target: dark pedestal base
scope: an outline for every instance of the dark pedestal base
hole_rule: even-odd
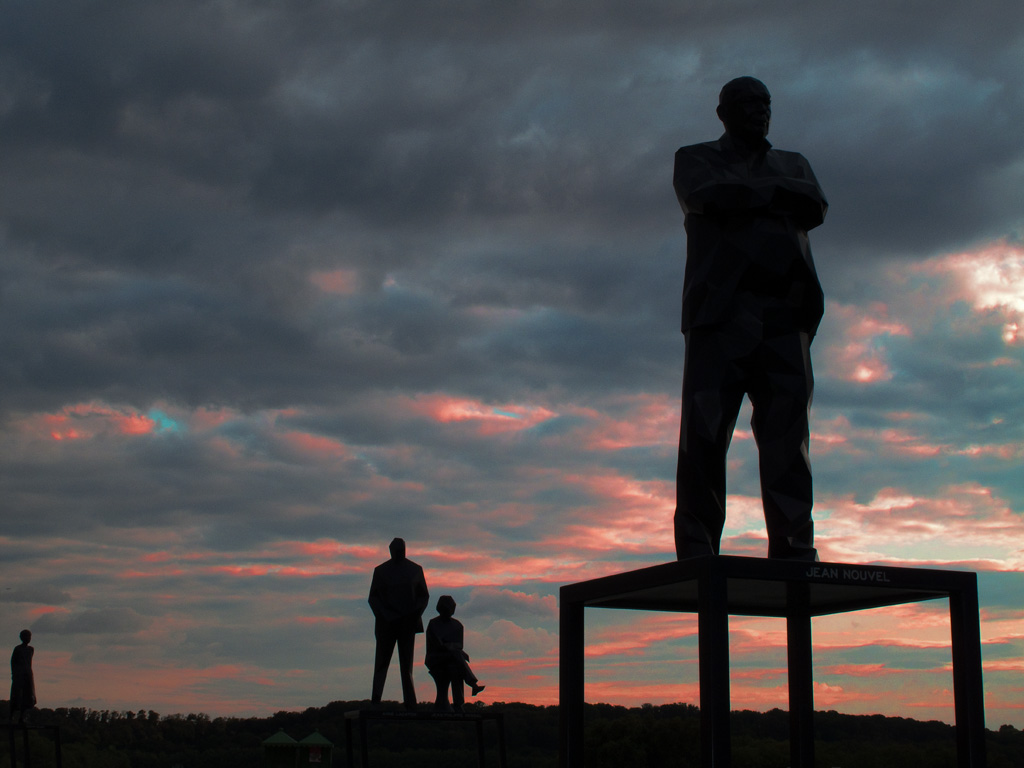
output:
[[[477,731],[478,763],[480,768],[485,767],[485,749],[483,735],[483,724],[487,721],[494,721],[497,732],[498,762],[499,768],[506,768],[506,750],[503,714],[490,712],[486,713],[446,713],[427,711],[352,710],[345,713],[346,753],[349,768],[355,768],[353,732],[353,724],[358,723],[360,732],[361,768],[369,768],[367,732],[367,725],[369,721],[387,722],[396,725],[403,722],[435,722],[446,723],[459,722],[474,723]]]
[[[584,638],[584,608],[591,607],[698,613],[701,732],[701,764],[706,768],[731,767],[728,624],[729,615],[778,617],[787,619],[791,758],[791,768],[814,768],[811,618],[819,616],[948,597],[950,608],[958,768],[984,768],[984,712],[977,575],[969,572],[831,563],[814,563],[708,555],[563,586],[560,591],[560,658],[561,768],[583,768]]]

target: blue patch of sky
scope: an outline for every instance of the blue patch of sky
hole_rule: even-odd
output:
[[[146,415],[157,424],[157,431],[162,432],[179,432],[183,429],[181,424],[159,409],[151,409]]]

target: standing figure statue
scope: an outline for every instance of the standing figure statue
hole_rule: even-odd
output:
[[[423,632],[422,615],[428,603],[429,596],[422,566],[406,558],[406,545],[404,539],[396,538],[389,545],[391,559],[374,568],[368,600],[375,617],[376,652],[372,689],[372,701],[375,705],[381,702],[385,681],[394,650],[397,644],[404,706],[413,711],[417,703],[412,673],[415,635]]]
[[[732,80],[721,89],[717,113],[726,128],[720,140],[682,147],[675,155],[673,186],[686,218],[687,254],[683,292],[681,331],[686,335],[674,538],[679,559],[719,552],[726,511],[726,456],[745,393],[754,407],[751,425],[758,449],[761,491],[771,558],[817,560],[813,539],[811,470],[808,454],[809,418],[813,381],[809,349],[824,310],[823,294],[812,259],[807,232],[823,222],[828,204],[807,160],[800,154],[773,149],[767,139],[771,115],[771,97],[765,85],[751,76]]]
[[[11,659],[11,669],[12,681],[9,706],[12,723],[17,712],[20,716],[20,722],[24,722],[26,712],[35,707],[37,702],[36,697],[32,661],[35,649],[29,644],[32,636],[30,630],[26,629],[20,632],[21,643],[14,648]]]
[[[469,666],[469,657],[464,648],[464,626],[453,617],[457,605],[453,597],[444,595],[439,598],[436,608],[439,615],[430,620],[427,626],[425,664],[436,685],[435,711],[461,712],[464,701],[463,683],[471,685],[472,696],[476,696],[485,689]],[[451,690],[451,703],[448,699],[449,686]]]

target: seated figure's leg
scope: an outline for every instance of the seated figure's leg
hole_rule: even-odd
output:
[[[457,678],[463,682],[470,685],[472,690],[472,695],[476,696],[485,689],[485,686],[480,684],[479,680],[469,665],[468,661],[464,657],[460,662]]]
[[[691,329],[687,334],[682,396],[682,418],[677,469],[675,527],[676,548],[679,559],[700,555],[718,553],[726,514],[726,456],[744,394],[743,364],[747,349],[746,340],[731,326]]]
[[[448,690],[451,682],[445,670],[439,668],[429,669],[429,673],[434,679],[436,688],[435,705],[435,710],[440,711],[450,711],[451,707],[448,697]]]
[[[813,501],[811,467],[808,453],[809,435],[809,413],[813,392],[813,376],[809,354],[810,340],[807,333],[788,331],[767,337],[760,351],[759,373],[749,393],[753,406],[752,428],[758,447],[762,497],[769,542],[768,557],[815,560],[817,556],[813,541],[813,525],[811,513]]]
[[[464,685],[462,677],[463,670],[459,664],[453,664],[450,670],[452,701],[455,711],[461,712],[465,701],[464,690]]]
[[[458,662],[459,666],[459,671],[461,673],[457,676],[467,684],[474,685],[478,682],[478,679],[473,672],[469,664],[465,659],[462,659]]]

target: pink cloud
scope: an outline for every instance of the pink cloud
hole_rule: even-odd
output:
[[[901,336],[911,336],[911,331],[905,323],[889,319],[888,306],[881,302],[874,302],[866,308],[852,305],[829,304],[829,317],[837,318],[846,342],[824,349],[823,367],[828,375],[847,381],[867,384],[891,380],[893,375],[888,363],[884,343],[884,337]]]
[[[815,420],[811,436],[812,444],[815,454],[822,453],[828,453],[841,447],[848,448],[852,451],[860,452],[850,446],[850,434],[854,431],[848,419],[845,415],[839,415],[830,420]]]
[[[509,586],[538,581],[544,583],[564,584],[598,577],[612,571],[615,566],[609,566],[607,562],[596,562],[586,559],[585,553],[564,553],[565,545],[562,541],[562,554],[553,553],[549,556],[531,554],[519,556],[505,554],[500,556],[494,553],[481,550],[478,554],[464,559],[454,567],[445,568],[436,566],[431,569],[431,579],[433,583],[466,586],[492,586],[498,584]]]
[[[319,539],[312,542],[299,541],[295,542],[280,542],[276,546],[283,556],[292,557],[310,558],[316,561],[335,561],[340,558],[354,558],[367,563],[376,561],[382,558],[382,552],[380,548],[363,545],[349,544],[330,539]]]
[[[313,272],[309,277],[310,282],[321,291],[328,294],[341,295],[350,295],[355,293],[359,287],[358,273],[354,270],[348,269],[335,269],[337,270]]]
[[[558,415],[544,407],[515,404],[491,405],[475,400],[453,397],[441,394],[418,395],[409,401],[409,408],[412,412],[444,424],[465,422],[473,425],[479,434],[484,436],[527,429],[552,418]]]
[[[105,435],[125,435],[132,436],[152,433],[158,428],[156,421],[135,409],[125,406],[113,406],[97,401],[64,406],[59,412],[36,414],[22,417],[17,423],[17,429],[36,437],[47,437],[55,441],[88,439]]]
[[[213,408],[204,406],[194,410],[188,418],[190,428],[197,432],[207,432],[240,418],[241,414],[233,409],[227,408]]]
[[[198,569],[199,572],[210,574],[222,574],[246,578],[250,578],[260,576],[264,576],[278,569],[272,566],[261,564],[259,565],[252,564],[248,565],[229,565],[209,566],[204,568]]]
[[[37,606],[33,607],[28,610],[29,615],[34,618],[53,613],[61,613],[65,612],[64,610],[55,606],[43,605],[45,606]]]
[[[940,444],[930,443],[920,436],[906,430],[897,428],[888,428],[875,433],[882,444],[900,454],[923,457],[932,457],[952,450],[950,444]]]
[[[149,563],[165,563],[163,562],[198,560],[202,559],[204,555],[197,553],[173,553],[169,551],[161,551],[147,553],[141,557],[141,561]]]
[[[1024,247],[1002,239],[971,250],[950,254],[932,259],[916,268],[920,272],[951,277],[954,289],[948,301],[965,300],[980,315],[991,317],[1003,324],[1003,340],[1008,346],[1024,343]]]
[[[889,670],[888,666],[883,663],[865,663],[861,664],[849,663],[824,666],[819,668],[820,674],[834,676],[853,677],[874,678],[886,674]]]
[[[591,408],[567,408],[566,412],[586,418],[586,426],[580,430],[580,440],[587,450],[610,451],[642,446],[675,445],[678,433],[680,414],[679,397],[643,393],[636,395],[621,397],[606,404],[606,409],[601,411]]]
[[[137,561],[118,571],[118,577],[125,580],[144,579],[153,580],[189,574],[225,575],[241,579],[270,577],[281,578],[309,578],[327,575],[368,574],[376,564],[387,557],[376,548],[322,539],[314,542],[290,541],[275,542],[260,550],[230,553],[208,552],[199,553],[192,551],[189,543],[183,543],[181,550],[165,550],[143,554]]]
[[[730,532],[742,531],[746,534],[753,534],[766,540],[764,519],[763,504],[761,497],[738,494],[729,494],[727,500],[727,527]],[[669,515],[672,515],[673,510],[669,510]]]
[[[815,420],[812,435],[812,448],[815,453],[828,453],[837,452],[852,456],[875,454],[899,456],[928,459],[944,456],[964,456],[970,458],[993,458],[1010,461],[1024,458],[1024,446],[1019,442],[959,445],[931,441],[921,432],[914,429],[913,421],[924,421],[924,415],[902,412],[891,412],[884,415],[896,425],[880,429],[855,428],[843,414],[828,420]]]
[[[731,678],[736,681],[751,681],[755,682],[770,681],[785,679],[788,673],[786,667],[773,667],[764,666],[756,668],[744,668],[731,671]]]
[[[955,454],[971,457],[991,457],[1008,461],[1016,461],[1024,458],[1024,444],[1018,443],[1005,443],[1001,444],[978,445],[974,444],[950,451]]]
[[[557,666],[558,652],[558,635],[543,628],[530,626],[523,626],[506,619],[500,619],[493,622],[482,631],[471,631],[467,633],[467,645],[472,645],[471,652],[477,661],[484,659],[505,660],[512,669],[520,668],[527,673],[541,669],[550,669]]]
[[[668,552],[672,550],[671,513],[674,503],[674,483],[661,480],[640,480],[597,466],[579,472],[566,474],[544,467],[526,469],[509,494],[514,497],[522,491],[529,499],[522,502],[514,499],[495,504],[469,501],[451,505],[432,505],[428,508],[432,517],[459,527],[465,533],[480,529],[480,551],[488,550],[489,521],[500,522],[502,527],[536,526],[542,516],[547,523],[536,534],[544,537],[531,543],[529,560],[538,564],[545,579],[550,576],[549,562],[562,574],[570,570],[569,563],[586,561],[589,571],[603,563],[608,569],[615,566],[594,557],[595,553],[619,553]],[[551,504],[533,501],[545,488],[557,488],[582,498],[578,505],[553,508]],[[503,563],[512,561],[507,552],[504,557],[481,564],[482,573],[493,573],[496,567],[505,572]],[[507,544],[495,541],[495,547],[504,548]]]
[[[888,306],[883,302],[872,302],[866,307],[847,305],[836,303],[830,304],[828,309],[830,316],[837,316],[847,337],[853,339],[871,339],[883,336],[912,336],[910,328],[902,322],[890,319]]]
[[[786,627],[782,620],[773,620],[734,618],[730,623],[730,648],[739,653],[757,653],[772,648],[785,648],[787,643]]]
[[[306,455],[311,458],[326,459],[344,459],[351,458],[352,454],[347,447],[339,441],[320,435],[296,431],[290,431],[282,434],[280,439],[298,452]]]
[[[1024,699],[1019,695],[1024,689],[1011,689],[1000,695],[988,691],[987,702],[987,708],[990,712],[993,710],[1019,710],[1024,709]],[[1006,693],[1015,693],[1019,694],[1011,698],[1006,698]]]
[[[974,483],[945,486],[937,497],[918,496],[895,488],[880,489],[868,502],[860,503],[849,497],[819,499],[818,507],[829,512],[816,526],[823,556],[841,562],[869,562],[876,559],[922,565],[955,562],[965,564],[982,557],[985,561],[984,569],[1017,570],[1024,567],[1024,520],[1004,501],[996,497],[991,489]]]
[[[644,613],[635,614],[635,619],[628,624],[601,628],[589,634],[585,654],[588,659],[595,659],[608,657],[644,655],[650,652],[652,646],[662,643],[695,636],[697,632],[697,622],[695,614],[681,613]]]

